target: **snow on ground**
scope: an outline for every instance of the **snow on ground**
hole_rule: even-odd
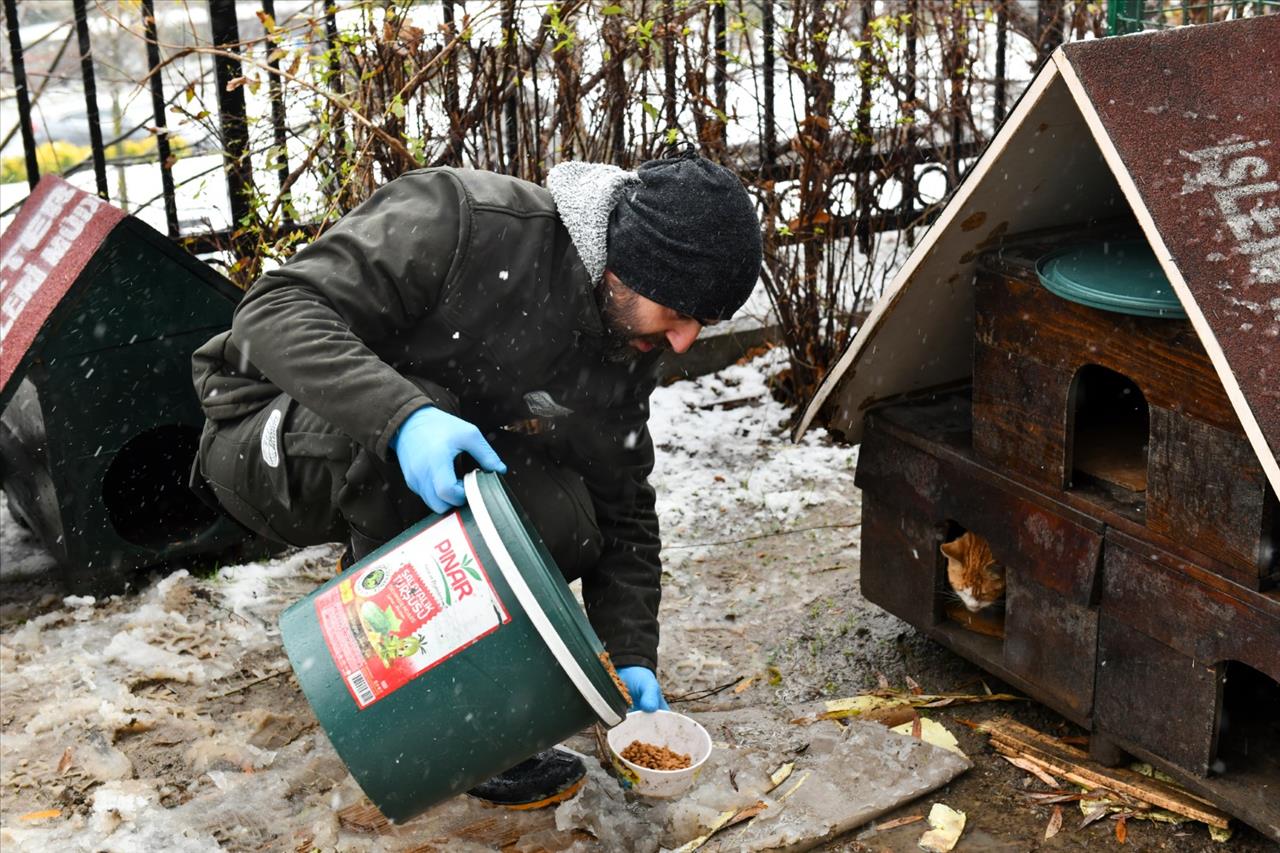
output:
[[[58,593],[51,561],[31,535],[19,527],[0,498],[0,628],[0,847],[7,850],[196,851],[272,847],[304,839],[309,846],[384,850],[377,838],[350,837],[335,814],[361,797],[288,680],[276,622],[280,611],[331,575],[338,548],[325,546],[294,551],[281,558],[194,575],[183,569],[151,578],[134,594],[97,599]],[[739,535],[783,530],[806,510],[852,491],[853,450],[829,445],[816,430],[794,446],[785,428],[789,411],[770,396],[766,378],[786,365],[784,350],[776,349],[752,361],[694,381],[684,381],[659,389],[653,396],[651,426],[658,453],[654,476],[669,565],[680,565],[713,543]]]
[[[766,378],[787,365],[786,349],[776,347],[748,364],[733,366],[711,375],[658,389],[653,396],[650,429],[658,454],[651,481],[658,493],[659,518],[665,546],[675,551],[706,540],[724,540],[747,531],[775,530],[794,520],[803,509],[824,503],[837,493],[852,491],[856,449],[832,445],[822,429],[807,433],[798,445],[785,440],[791,410],[771,397]]]

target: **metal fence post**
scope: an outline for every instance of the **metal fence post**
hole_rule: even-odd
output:
[[[715,106],[719,113],[720,127],[719,135],[721,151],[720,157],[724,156],[727,140],[727,66],[726,55],[727,45],[726,41],[727,17],[726,6],[727,0],[718,0],[713,8],[714,50],[713,64],[715,72],[714,89]]]
[[[157,131],[156,136],[157,154],[161,171],[162,189],[168,235],[175,238],[179,236],[179,228],[175,189],[170,162],[170,149],[166,119],[162,80],[158,70],[160,63],[158,44],[158,32],[153,0],[142,0],[143,17],[153,110]]]
[[[243,76],[243,68],[240,61],[221,54],[215,58],[215,76],[219,109],[224,161],[226,165],[229,199],[233,220],[231,230],[234,236],[238,226],[250,217],[249,196],[253,188],[251,170],[248,160],[248,139],[245,100],[242,86],[233,86],[228,92],[229,84]],[[239,54],[239,37],[234,0],[209,0],[210,22],[214,43],[219,50],[232,54]]]
[[[275,39],[268,33],[265,44],[268,58],[267,63],[271,71],[269,78],[269,89],[272,113],[273,136],[275,145],[278,150],[277,173],[281,191],[285,191],[288,186],[289,172],[287,150],[286,115],[283,100],[281,79],[279,75],[279,60],[273,56],[277,47]],[[262,0],[263,11],[274,23],[275,18],[274,0]]]
[[[91,148],[98,195],[104,199],[108,199],[108,188],[105,167],[105,153],[100,124],[100,116],[96,96],[96,85],[86,11],[85,0],[74,0],[73,5],[75,24],[77,32]]]
[[[766,170],[771,170],[775,163],[776,149],[775,85],[774,5],[772,0],[766,0],[763,4],[763,58],[764,78],[763,85],[764,115],[763,120],[762,161]]]
[[[17,17],[16,0],[3,0],[11,54],[13,58],[16,97],[29,186],[33,189],[39,179],[39,169],[31,119],[31,113],[23,51]]]

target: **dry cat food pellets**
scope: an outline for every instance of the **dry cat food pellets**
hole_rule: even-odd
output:
[[[667,771],[685,769],[691,767],[691,760],[689,755],[675,752],[667,747],[650,744],[638,740],[633,742],[623,750],[621,754],[623,758],[637,765],[651,769]]]
[[[628,707],[631,703],[631,697],[625,684],[621,679],[613,665],[607,652],[603,652],[598,656],[601,663],[606,669],[615,685],[626,701]]]

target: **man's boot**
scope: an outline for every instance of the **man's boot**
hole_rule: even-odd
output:
[[[572,797],[584,784],[586,772],[584,764],[577,756],[553,748],[540,752],[469,790],[468,794],[491,804],[517,810],[536,809],[559,803]]]

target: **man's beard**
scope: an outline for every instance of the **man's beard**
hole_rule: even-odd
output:
[[[627,287],[612,287],[603,279],[596,288],[595,293],[604,326],[604,355],[606,360],[619,363],[633,362],[646,355],[631,345],[632,340],[643,340],[653,345],[655,349],[664,350],[670,347],[664,334],[640,334],[635,331],[639,323],[637,295]]]

